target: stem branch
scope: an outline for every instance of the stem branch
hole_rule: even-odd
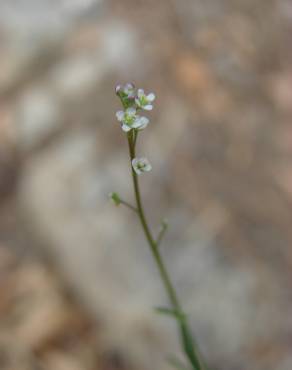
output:
[[[167,223],[166,224],[164,220],[161,225],[161,226],[158,236],[156,240],[156,244],[158,248],[159,247],[161,243],[166,231],[168,226]]]
[[[133,206],[127,202],[121,199],[120,200],[120,204],[122,204],[130,209],[135,212],[138,213],[138,212],[137,208]]]

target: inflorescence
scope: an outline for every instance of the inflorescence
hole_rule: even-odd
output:
[[[146,95],[143,89],[136,89],[134,85],[130,83],[123,85],[117,85],[115,90],[117,94],[121,100],[124,110],[121,110],[116,113],[117,120],[120,122],[122,130],[128,134],[131,130],[142,130],[146,128],[149,123],[149,119],[145,117],[138,114],[138,111],[141,110],[149,111],[153,109],[153,104],[152,104],[155,99],[155,94],[153,93]],[[140,158],[134,158],[132,161],[132,166],[135,172],[139,175],[152,169],[151,165],[147,158],[142,157]]]

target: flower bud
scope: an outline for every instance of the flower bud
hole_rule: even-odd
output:
[[[109,197],[117,207],[118,206],[121,204],[121,200],[118,194],[119,193],[114,192],[110,192],[112,193],[109,193]]]

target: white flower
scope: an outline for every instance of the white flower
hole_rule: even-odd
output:
[[[123,130],[123,131],[127,132],[134,128],[140,130],[146,128],[149,122],[149,119],[145,117],[137,115],[136,110],[135,108],[131,107],[126,109],[126,111],[118,111],[116,114],[117,119],[121,122],[121,126]]]
[[[135,172],[139,175],[143,173],[144,172],[149,172],[152,168],[151,164],[150,163],[147,158],[143,157],[139,158],[134,158],[132,161],[132,166]]]
[[[152,110],[153,108],[152,102],[155,100],[155,94],[153,93],[146,95],[145,94],[143,89],[138,89],[137,93],[137,97],[135,98],[135,102],[138,107],[143,109],[146,110]]]
[[[135,121],[132,126],[134,128],[139,129],[137,130],[141,130],[145,128],[146,128],[149,123],[149,119],[148,118],[143,116],[138,116],[137,114],[137,117]]]
[[[130,99],[134,99],[135,95],[135,86],[132,84],[130,83],[128,83],[124,85],[117,85],[115,89],[115,90],[118,95],[122,93],[126,98]]]

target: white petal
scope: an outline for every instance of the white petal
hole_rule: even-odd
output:
[[[132,125],[132,128],[138,129],[140,126],[140,124],[138,120],[136,120],[132,123],[131,127]]]
[[[137,95],[140,99],[143,95],[144,97],[144,90],[142,89],[138,89],[137,94]]]
[[[141,117],[137,117],[133,123],[132,122],[132,127],[135,128],[136,128],[140,127],[141,123]]]
[[[151,102],[155,100],[155,94],[153,93],[151,93],[147,95],[147,99],[150,103]]]
[[[128,107],[130,108],[127,108],[126,113],[130,116],[134,116],[136,113],[136,109],[132,107]]]
[[[123,123],[122,124],[121,126],[123,131],[125,132],[129,132],[131,129],[131,127]]]
[[[134,89],[134,85],[131,83],[126,83],[124,87],[124,90],[130,90]]]
[[[118,111],[117,113],[116,111],[116,116],[118,120],[118,121],[122,121],[125,115],[125,112],[123,111]]]
[[[139,175],[143,173],[142,172],[139,168],[135,167],[134,168],[135,172]]]
[[[148,159],[145,157],[140,157],[138,160],[140,163],[147,164],[149,163]]]
[[[140,159],[134,158],[132,161],[132,166],[135,172],[139,175],[143,172],[138,168],[139,160]]]
[[[149,119],[145,117],[139,117],[134,123],[132,126],[135,128],[142,129],[146,128],[149,122]]]
[[[138,130],[142,130],[146,128],[148,125],[149,121],[146,122],[142,124],[138,127]]]
[[[143,109],[149,111],[153,109],[153,105],[152,104],[148,104],[144,106],[143,105]]]
[[[132,165],[135,166],[137,165],[138,161],[137,157],[136,159],[135,157],[132,161]]]
[[[146,126],[148,125],[149,121],[149,119],[145,117],[141,117],[140,120],[140,125],[147,127]]]
[[[148,172],[152,169],[152,165],[149,163],[148,162],[144,168],[144,171]]]
[[[140,122],[143,124],[148,124],[149,123],[149,119],[148,118],[143,116],[143,117],[140,118]]]
[[[120,84],[115,87],[115,92],[118,93],[122,88],[122,87]]]

